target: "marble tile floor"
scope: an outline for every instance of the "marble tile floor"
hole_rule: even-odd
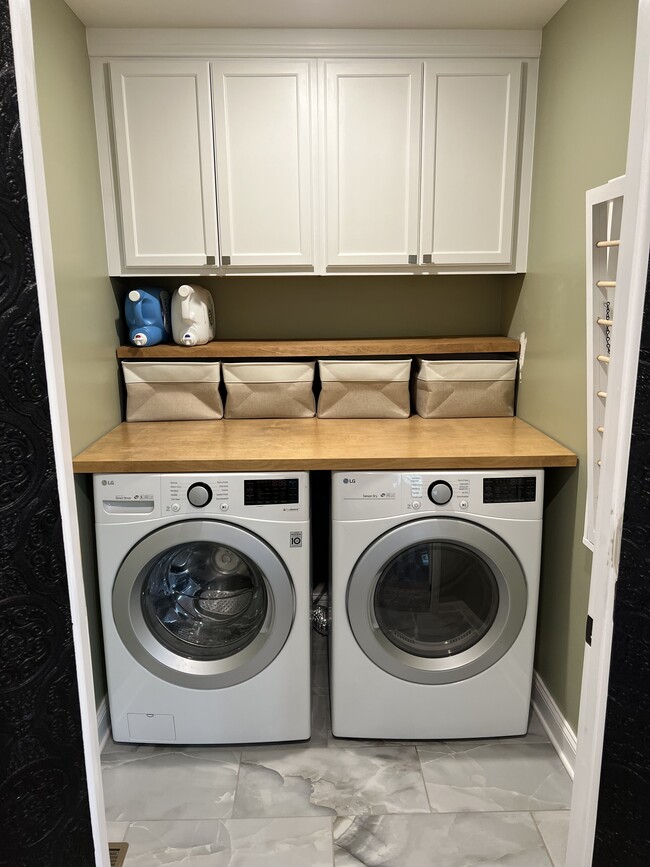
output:
[[[528,734],[519,738],[466,741],[390,742],[345,740],[333,737],[330,730],[325,638],[314,638],[313,724],[311,740],[305,743],[247,746],[230,748],[133,746],[108,742],[102,756],[104,790],[110,840],[130,842],[125,867],[156,867],[163,864],[196,867],[375,867],[474,867],[480,865],[515,865],[519,867],[564,867],[571,788],[571,781],[533,713]]]

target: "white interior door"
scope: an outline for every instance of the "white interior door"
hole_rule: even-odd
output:
[[[212,63],[215,132],[222,261],[224,265],[279,266],[313,266],[312,195],[312,150],[310,128],[310,65],[308,61],[264,60],[227,60]]]
[[[420,61],[395,60],[326,62],[327,236],[327,266],[346,266],[413,265],[417,263],[419,195],[422,65]]]
[[[121,215],[124,265],[128,267],[157,266],[197,266],[215,263],[218,255],[213,147],[212,140],[209,71],[208,63],[197,61],[127,61],[110,63],[110,70],[117,178]]]
[[[513,245],[521,88],[521,61],[498,60],[451,60],[427,61],[425,65],[425,90],[423,134],[422,252],[423,262],[441,265],[491,265],[512,263],[514,254]]]

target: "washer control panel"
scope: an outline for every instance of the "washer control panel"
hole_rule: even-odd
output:
[[[231,520],[239,516],[277,521],[305,521],[309,519],[309,476],[306,472],[270,473],[190,473],[94,475],[95,518],[98,523],[113,523],[155,520],[159,518],[227,517]]]
[[[218,511],[220,506],[228,502],[230,495],[230,485],[228,479],[224,477],[204,477],[177,475],[166,475],[161,477],[161,499],[163,516],[170,515],[185,515],[195,513]]]
[[[301,519],[309,514],[309,493],[308,480],[305,473],[282,474],[278,473],[263,474],[207,474],[200,476],[188,474],[162,474],[161,479],[161,503],[163,516],[189,516],[194,515],[235,516],[242,515],[277,520],[296,518]]]

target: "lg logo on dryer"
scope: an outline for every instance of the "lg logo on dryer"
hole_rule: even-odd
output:
[[[113,480],[109,480],[103,479],[102,481],[102,485],[104,486],[111,485],[109,486],[113,486],[115,485],[115,481]]]
[[[356,484],[357,480],[353,478],[344,477],[342,481],[344,482],[342,483],[346,485],[349,484]]]

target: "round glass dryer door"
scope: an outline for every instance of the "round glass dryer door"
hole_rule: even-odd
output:
[[[240,683],[259,673],[277,656],[288,636],[293,622],[295,603],[292,583],[284,565],[276,553],[257,536],[240,527],[215,521],[188,521],[163,527],[139,542],[126,557],[118,571],[113,590],[113,615],[118,632],[126,647],[138,662],[156,675],[171,683],[194,688],[218,688]]]
[[[348,585],[347,604],[349,620],[356,639],[368,657],[387,672],[408,681],[430,684],[448,683],[465,679],[489,668],[512,646],[524,622],[527,603],[527,587],[522,568],[510,548],[492,532],[471,522],[450,518],[430,518],[411,522],[386,533],[369,546],[356,563]]]

